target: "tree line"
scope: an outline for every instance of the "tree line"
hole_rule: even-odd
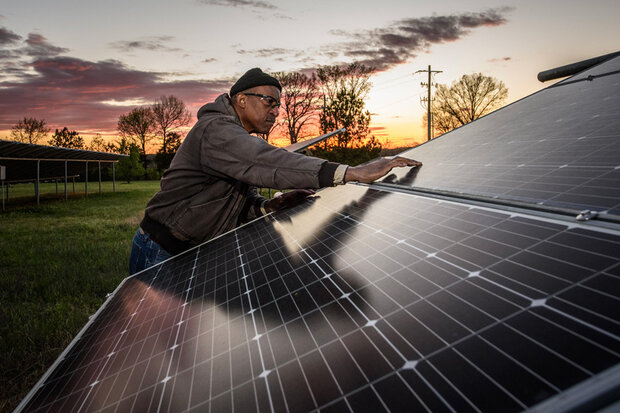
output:
[[[324,66],[309,74],[301,72],[282,72],[272,73],[282,84],[280,117],[268,133],[259,135],[268,141],[272,136],[285,136],[291,144],[310,136],[326,133],[343,127],[346,131],[313,147],[309,152],[313,155],[333,161],[355,165],[369,160],[379,155],[383,145],[370,132],[371,115],[365,105],[371,86],[370,77],[374,72],[373,68],[356,63],[343,66]],[[189,110],[180,98],[171,95],[161,97],[151,105],[136,107],[119,117],[117,125],[119,137],[116,141],[106,143],[100,135],[94,136],[90,145],[86,145],[78,132],[67,128],[56,129],[48,144],[56,146],[127,154],[140,159],[131,161],[137,171],[132,174],[136,177],[147,173],[147,151],[154,140],[158,140],[158,148],[155,160],[159,173],[167,168],[183,139],[179,129],[189,125],[191,118]],[[507,89],[502,81],[477,73],[465,75],[451,85],[438,85],[432,104],[432,126],[441,134],[479,118],[500,106],[507,97]],[[45,120],[25,117],[12,128],[11,135],[14,140],[30,143],[37,143],[49,133]]]

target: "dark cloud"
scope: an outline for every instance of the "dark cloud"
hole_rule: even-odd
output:
[[[3,27],[0,27],[0,45],[6,45],[16,43],[20,40],[21,40],[21,36],[20,36],[13,32]]]
[[[16,81],[0,81],[0,130],[9,129],[16,121],[24,116],[32,116],[45,119],[53,127],[65,126],[79,131],[92,130],[103,132],[115,130],[119,115],[125,113],[136,105],[131,103],[124,105],[111,105],[104,102],[124,102],[139,101],[150,103],[162,95],[174,94],[179,97],[195,112],[200,105],[227,90],[232,85],[232,80],[217,80],[213,81],[193,80],[167,81],[165,73],[145,72],[131,69],[119,62],[112,60],[93,62],[70,57],[46,57],[37,59],[20,68],[24,73],[28,68],[35,74],[24,75]]]
[[[21,55],[21,54],[14,50],[9,50],[4,49],[0,50],[0,61],[5,60],[13,60],[18,59]]]
[[[271,49],[266,49],[250,50],[250,51],[242,49],[237,51],[238,54],[245,55],[251,55],[255,57],[275,57],[275,56],[279,57],[285,55],[291,54],[296,52],[294,51],[282,48],[269,48]]]
[[[56,56],[63,53],[67,52],[69,49],[64,48],[55,46],[49,43],[45,37],[39,34],[30,33],[25,41],[26,47],[20,51],[25,54],[32,57],[45,57]]]
[[[395,22],[388,27],[360,32],[351,33],[340,30],[331,33],[355,39],[348,43],[329,47],[329,52],[338,51],[341,55],[367,65],[374,67],[379,71],[386,70],[396,65],[401,64],[425,50],[433,44],[455,41],[465,36],[473,29],[504,24],[507,20],[505,16],[511,9],[507,8],[485,10],[484,12],[457,14],[453,15],[403,19]]]
[[[278,8],[276,6],[268,2],[263,1],[241,0],[199,0],[200,3],[208,5],[228,6],[233,7],[247,7],[273,10]]]
[[[175,52],[182,51],[182,49],[167,46],[166,43],[174,39],[172,36],[159,36],[143,40],[125,41],[119,41],[108,44],[111,47],[126,52],[131,52],[137,50],[142,50],[164,52]]]
[[[494,63],[499,63],[509,61],[513,59],[510,57],[503,57],[501,58],[497,58],[489,59],[489,62]]]

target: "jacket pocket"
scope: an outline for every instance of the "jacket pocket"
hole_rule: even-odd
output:
[[[223,225],[225,220],[228,215],[227,211],[230,207],[231,197],[227,195],[222,197],[202,203],[194,205],[190,205],[181,215],[173,227],[179,234],[184,237],[183,241],[190,241],[195,243],[199,243],[211,238],[216,234],[219,228]]]

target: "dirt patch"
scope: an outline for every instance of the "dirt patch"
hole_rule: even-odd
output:
[[[142,220],[144,216],[144,210],[133,216],[126,218],[126,219],[122,221],[127,224],[133,225],[137,227],[140,223]]]

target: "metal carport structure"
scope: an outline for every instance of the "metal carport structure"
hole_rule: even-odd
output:
[[[88,194],[88,176],[89,164],[97,163],[99,188],[101,193],[101,163],[112,163],[112,171],[113,191],[115,191],[115,164],[127,155],[55,147],[0,140],[0,179],[2,183],[2,196],[3,210],[5,206],[5,184],[31,182],[35,183],[35,195],[38,205],[40,200],[39,186],[41,181],[58,181],[64,178],[65,190],[65,199],[67,199],[67,182],[69,177],[75,177],[84,173],[85,183],[85,193]]]

